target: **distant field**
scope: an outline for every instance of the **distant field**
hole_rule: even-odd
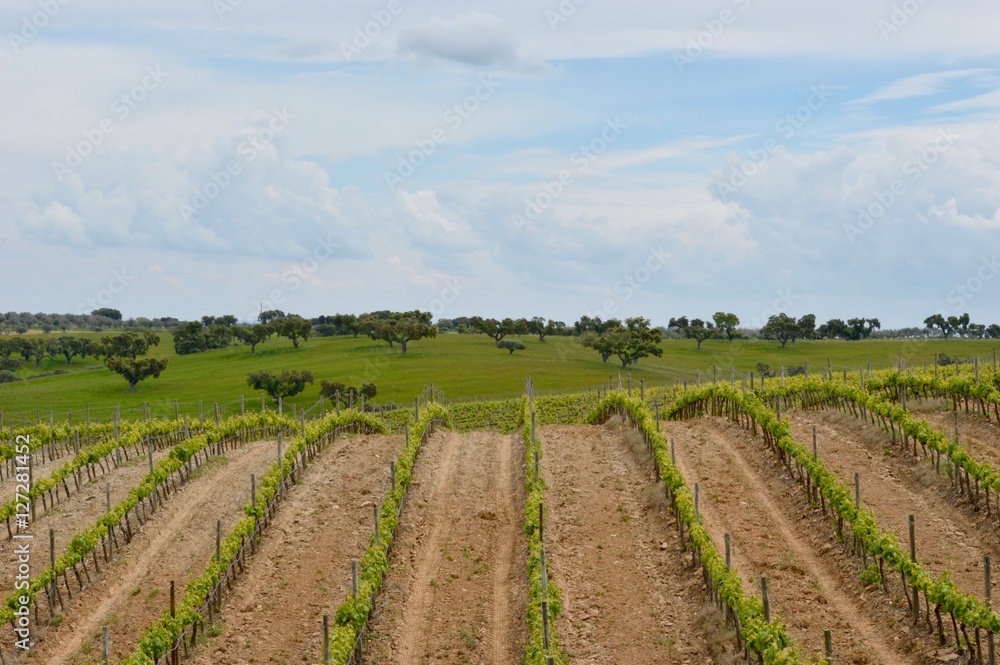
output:
[[[125,381],[92,359],[76,359],[69,367],[62,359],[43,362],[40,368],[27,367],[21,374],[26,377],[64,369],[70,372],[0,386],[0,407],[8,421],[34,418],[36,408],[46,415],[50,408],[63,420],[68,409],[79,411],[90,405],[93,418],[104,420],[119,403],[125,417],[138,417],[141,406],[149,401],[154,415],[172,416],[176,399],[182,413],[197,417],[201,399],[208,417],[216,400],[231,414],[237,409],[241,394],[258,409],[261,396],[246,385],[246,374],[254,370],[309,369],[317,382],[287,403],[305,409],[317,404],[320,379],[340,381],[352,386],[372,381],[378,388],[377,403],[407,403],[431,382],[441,388],[449,399],[514,395],[522,390],[525,377],[531,375],[540,391],[565,391],[593,388],[621,369],[613,357],[604,365],[596,352],[581,347],[576,338],[549,338],[544,344],[529,336],[521,337],[529,348],[511,355],[495,348],[486,336],[447,334],[411,343],[407,355],[364,337],[312,338],[296,350],[286,339],[273,339],[259,346],[255,357],[246,346],[183,356],[173,354],[171,336],[166,333],[153,355],[169,358],[170,364],[159,380],[146,380],[130,395]],[[719,378],[728,378],[733,365],[739,373],[755,370],[758,362],[767,362],[775,372],[780,366],[809,364],[817,373],[830,360],[835,371],[856,370],[870,361],[874,369],[893,365],[901,352],[911,366],[929,364],[938,352],[967,358],[978,354],[983,362],[991,362],[995,340],[872,340],[863,342],[799,341],[782,349],[773,341],[706,341],[699,352],[690,340],[665,340],[663,357],[646,359],[626,370],[651,386],[694,379],[697,371],[710,378],[713,364],[719,368]]]

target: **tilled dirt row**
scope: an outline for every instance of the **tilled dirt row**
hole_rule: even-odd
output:
[[[224,457],[213,459],[196,471],[195,477],[158,510],[104,572],[102,579],[76,596],[57,627],[49,629],[40,644],[29,653],[31,661],[50,665],[103,663],[100,645],[101,626],[108,626],[111,637],[112,662],[119,662],[131,652],[145,629],[169,607],[169,583],[174,581],[181,598],[188,582],[202,573],[215,550],[216,522],[221,519],[224,534],[243,517],[243,507],[250,499],[250,474],[261,477],[276,460],[276,442],[258,441],[227,451]]]
[[[543,476],[547,485],[546,549],[551,563],[551,574],[562,590],[563,612],[554,623],[563,647],[577,664],[737,663],[731,651],[735,644],[718,611],[707,602],[700,573],[691,566],[690,557],[684,555],[669,513],[662,484],[655,482],[655,474],[639,435],[611,427],[551,426],[540,429],[543,448]]]
[[[704,524],[721,548],[726,533],[731,534],[733,563],[743,579],[746,593],[761,596],[760,577],[767,576],[772,614],[780,617],[795,641],[807,652],[818,658],[823,652],[823,634],[826,629],[832,630],[837,662],[883,664],[927,662],[918,650],[931,648],[899,621],[900,614],[881,593],[863,587],[858,581],[857,563],[836,543],[830,524],[808,505],[803,492],[774,459],[762,440],[726,420],[708,418],[690,422],[667,422],[666,433],[675,438],[677,462],[690,487],[699,483],[700,511]]]
[[[908,515],[915,516],[917,559],[928,572],[935,576],[946,570],[962,591],[980,598],[984,595],[983,557],[990,554],[995,560],[1000,547],[996,532],[965,507],[954,504],[955,493],[946,474],[938,475],[929,461],[920,461],[893,445],[891,435],[869,423],[837,411],[805,412],[791,412],[792,435],[801,442],[811,442],[813,426],[817,427],[817,449],[827,468],[849,487],[855,486],[854,474],[859,473],[862,505],[872,511],[881,527],[893,533],[905,552],[909,541]]]
[[[373,529],[373,506],[380,504],[390,485],[389,463],[397,457],[404,443],[401,436],[366,435],[339,441],[306,469],[299,483],[289,491],[255,555],[223,604],[221,634],[198,646],[196,656],[187,662],[206,665],[241,665],[245,663],[322,662],[322,615],[331,616],[352,591],[351,561],[361,559]]]
[[[958,444],[978,461],[987,463],[995,469],[1000,470],[1000,428],[994,423],[990,423],[981,415],[973,413],[966,414],[960,405],[958,412]],[[953,442],[955,438],[955,413],[951,400],[932,399],[923,401],[909,400],[907,406],[915,416],[921,418]]]
[[[36,502],[37,520],[31,523],[27,532],[33,535],[32,546],[32,558],[36,565],[43,564],[47,566],[50,560],[49,539],[49,528],[54,529],[56,541],[56,557],[61,554],[75,535],[93,526],[107,510],[107,485],[110,484],[110,501],[112,507],[124,500],[149,472],[148,457],[137,457],[133,454],[128,462],[122,457],[122,466],[116,467],[110,461],[110,471],[88,482],[85,470],[81,472],[82,483],[78,492],[72,478],[65,480],[71,491],[68,500],[60,487],[60,498],[54,509],[44,512],[40,497]],[[6,529],[0,521],[0,574],[6,579],[12,578],[17,567],[16,542],[7,539]],[[168,456],[171,449],[167,448],[153,453],[154,464]],[[13,485],[10,485],[9,501],[15,498]]]
[[[423,446],[412,476],[413,482],[407,497],[389,571],[365,647],[364,662],[372,664],[483,663],[506,665],[521,662],[527,638],[525,610],[527,600],[526,541],[523,531],[524,485],[522,466],[523,446],[515,437],[483,432],[466,433],[443,432],[433,435]]]

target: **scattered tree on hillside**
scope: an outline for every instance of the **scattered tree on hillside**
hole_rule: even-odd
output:
[[[311,322],[296,315],[291,315],[283,318],[274,319],[271,325],[275,333],[279,336],[288,338],[293,343],[293,347],[297,349],[299,346],[299,339],[308,340],[312,329]]]
[[[788,341],[793,341],[800,335],[800,330],[796,319],[784,313],[780,313],[769,317],[768,321],[761,330],[762,336],[766,339],[773,339],[781,342],[781,348],[785,348]]]
[[[525,344],[519,340],[504,339],[497,342],[496,344],[497,348],[508,350],[511,355],[518,350],[523,350],[527,348]]]
[[[82,358],[87,356],[90,352],[92,347],[90,339],[67,336],[62,336],[50,342],[50,348],[58,354],[65,357],[67,364],[71,364],[72,358],[78,356]]]
[[[737,329],[740,324],[740,320],[735,313],[716,312],[713,316],[713,321],[717,330],[731,342],[738,335]]]
[[[116,321],[122,321],[122,314],[119,310],[112,308],[100,308],[92,311],[90,316],[103,317]]]
[[[581,317],[578,321],[574,323],[573,330],[577,335],[581,335],[586,332],[592,332],[600,335],[610,330],[617,328],[622,327],[622,322],[617,319],[610,319],[606,321],[602,321],[599,317],[592,318],[586,315]]]
[[[17,359],[0,357],[0,371],[4,371],[15,372],[20,371],[23,367],[23,362]]]
[[[101,352],[105,359],[105,365],[112,371],[119,374],[128,381],[130,393],[135,391],[135,386],[143,380],[150,377],[157,378],[167,365],[167,359],[149,358],[138,358],[147,353],[150,347],[158,345],[160,338],[154,332],[147,330],[142,333],[126,332],[106,337],[101,340]]]
[[[258,323],[268,324],[277,319],[286,317],[286,314],[280,310],[275,309],[263,311],[258,315]]]
[[[159,345],[160,336],[150,330],[146,330],[140,333],[129,331],[105,337],[100,340],[103,350],[102,354],[105,358],[114,357],[127,357],[135,360],[138,356],[145,355],[150,347]]]
[[[813,314],[807,314],[799,318],[796,324],[797,332],[792,339],[793,343],[797,338],[808,339],[814,339],[816,336],[816,316]]]
[[[247,377],[247,385],[256,390],[263,390],[277,402],[279,398],[283,398],[297,395],[305,389],[306,384],[311,384],[314,380],[312,373],[307,370],[284,370],[279,374],[264,370],[249,373]]]
[[[205,328],[210,328],[213,326],[217,325],[229,327],[237,324],[238,320],[236,316],[227,314],[228,315],[216,316],[211,316],[207,315],[202,317],[201,321]]]
[[[388,342],[391,346],[395,343],[399,343],[401,347],[403,356],[407,353],[408,343],[414,341],[425,338],[436,337],[437,329],[429,324],[411,318],[387,319],[376,328],[373,337],[376,339]]]
[[[881,325],[879,319],[875,318],[866,318],[856,317],[848,320],[847,325],[849,326],[850,334],[849,339],[854,340],[869,339],[874,330],[881,329]]]
[[[489,318],[485,319],[477,316],[471,318],[470,321],[475,331],[488,336],[498,342],[508,335],[516,335],[529,333],[527,319],[521,319],[515,320],[509,317],[499,321],[497,319]]]
[[[194,321],[183,324],[174,331],[173,339],[175,352],[179,355],[183,355],[228,347],[231,342],[235,327],[220,323],[204,324],[206,320],[215,321],[216,317],[203,317],[202,322]]]
[[[650,328],[650,320],[640,317],[627,318],[624,326],[619,326],[609,330],[600,335],[585,337],[581,336],[581,343],[598,351],[601,355],[604,362],[612,355],[617,356],[624,368],[631,364],[636,364],[640,359],[651,355],[662,356],[662,349],[658,346],[662,338],[660,329]]]
[[[671,318],[668,324],[668,328],[674,328],[679,330],[686,338],[696,340],[698,350],[700,350],[703,341],[712,338],[717,337],[719,333],[712,322],[707,322],[697,318],[689,320],[685,315],[677,318]]]
[[[251,346],[251,354],[255,355],[256,346],[266,340],[274,333],[271,325],[258,323],[244,326],[234,326],[233,331],[234,336],[245,344]]]
[[[40,366],[42,360],[50,356],[50,349],[47,343],[41,339],[25,339],[18,339],[19,345],[18,351],[25,360],[33,360],[36,368]]]
[[[108,369],[123,376],[129,382],[129,393],[135,392],[135,386],[143,380],[150,377],[157,378],[167,365],[167,359],[157,358],[142,358],[136,359],[119,356],[108,357],[105,363]]]
[[[588,330],[581,334],[579,338],[581,345],[587,348],[592,348],[600,353],[603,362],[607,362],[613,352],[612,345],[606,335],[600,335],[594,331]]]
[[[377,389],[374,383],[370,383],[364,384],[359,388],[352,386],[347,386],[341,382],[332,382],[322,379],[320,391],[321,396],[328,399],[337,404],[339,399],[340,405],[347,406],[358,401],[358,397],[363,397],[367,401],[373,400],[377,393]]]
[[[551,320],[547,321],[542,317],[537,316],[526,322],[525,328],[527,332],[538,335],[539,342],[545,343],[545,337],[549,335],[561,335],[566,334],[567,328],[565,323],[561,321]]]

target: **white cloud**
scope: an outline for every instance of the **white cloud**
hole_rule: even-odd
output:
[[[856,101],[856,103],[864,104],[913,98],[937,94],[945,90],[950,84],[963,79],[980,79],[993,72],[993,70],[977,68],[927,73],[901,78],[884,85],[869,95]]]

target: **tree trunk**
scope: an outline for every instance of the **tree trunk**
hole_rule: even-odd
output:
[[[400,342],[402,350],[402,354],[405,355],[407,351],[407,341],[405,340]]]

